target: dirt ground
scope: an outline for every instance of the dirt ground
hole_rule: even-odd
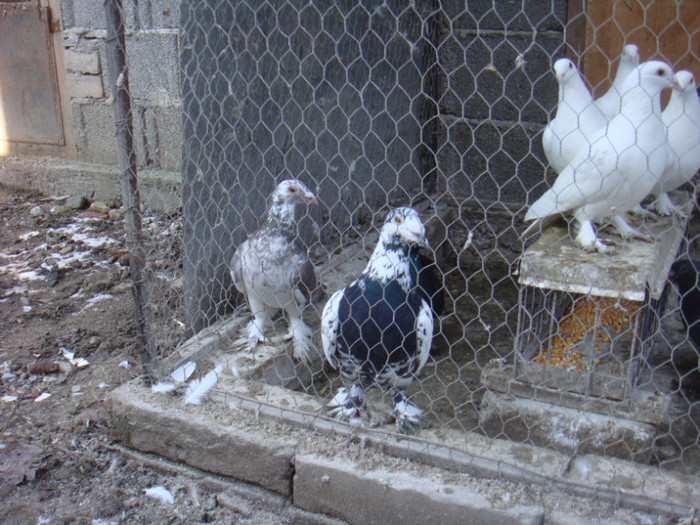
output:
[[[50,210],[67,201],[0,188],[0,454],[0,523],[12,524],[243,523],[289,523],[282,512],[272,512],[248,503],[230,504],[237,496],[207,486],[181,474],[162,473],[122,454],[110,439],[105,399],[112,389],[140,374],[138,340],[135,332],[122,220],[118,211]],[[175,501],[169,504],[147,494],[145,490],[162,486],[171,493]]]

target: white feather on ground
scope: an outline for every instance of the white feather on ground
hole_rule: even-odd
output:
[[[146,496],[156,499],[164,503],[169,504],[174,504],[174,498],[172,494],[169,490],[162,486],[156,486],[148,488],[143,491]]]
[[[601,111],[594,105],[592,96],[581,77],[578,70],[571,60],[563,58],[556,61],[554,65],[554,73],[559,85],[559,100],[555,116],[544,129],[542,137],[543,149],[550,165],[557,174],[561,173],[571,162],[582,147],[589,147],[592,135],[607,124],[607,120]]]
[[[172,379],[177,383],[183,383],[189,379],[196,369],[197,364],[193,361],[188,361],[177,368],[170,374]]]
[[[168,393],[174,391],[177,387],[179,385],[187,381],[196,369],[196,363],[192,361],[188,361],[173,371],[170,375],[174,382],[169,382],[161,381],[151,386],[151,391],[159,393]]]
[[[607,120],[611,120],[620,110],[621,96],[624,83],[627,77],[640,63],[640,58],[637,45],[631,44],[627,44],[623,49],[617,71],[612,85],[605,94],[595,100],[595,105],[603,114]]]
[[[530,207],[524,219],[536,221],[523,234],[528,235],[540,227],[540,221],[554,215],[571,213],[579,225],[576,241],[584,249],[609,253],[613,250],[597,238],[593,224],[612,217],[621,234],[626,237],[635,232],[619,215],[632,209],[652,190],[668,166],[670,155],[660,109],[660,92],[665,88],[673,86],[672,69],[661,61],[650,61],[641,65],[629,74],[623,86],[621,112],[611,120],[607,127],[595,134],[590,148],[581,149],[574,160],[559,176],[552,187]]]
[[[159,393],[168,393],[174,391],[176,387],[175,383],[169,382],[161,382],[151,385],[151,391]]]
[[[700,100],[697,93],[696,83],[693,74],[688,71],[678,71],[674,77],[679,89],[674,90],[667,106],[662,113],[663,122],[667,126],[668,142],[672,156],[671,164],[664,174],[661,181],[652,192],[656,197],[655,208],[660,214],[665,215],[673,213],[682,214],[681,210],[673,204],[667,194],[691,180],[700,168]]]
[[[216,383],[223,370],[222,365],[218,365],[210,371],[201,379],[195,379],[191,381],[185,393],[184,400],[184,404],[201,404],[206,398],[209,391]]]

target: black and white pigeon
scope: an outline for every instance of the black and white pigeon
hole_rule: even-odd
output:
[[[252,349],[260,342],[267,342],[265,331],[271,320],[273,313],[283,309],[289,321],[289,332],[284,338],[293,340],[293,357],[304,362],[311,362],[312,331],[303,321],[301,313],[318,287],[315,269],[308,257],[308,251],[299,239],[295,217],[296,204],[316,204],[315,196],[300,180],[285,180],[279,184],[269,197],[263,226],[239,246],[231,260],[230,271],[235,286],[247,299],[253,317],[246,327],[248,346]]]
[[[441,280],[437,276],[435,264],[419,252],[420,247],[430,249],[425,233],[425,228],[417,212],[410,207],[399,207],[390,212],[381,230],[378,243],[365,269],[359,277],[347,287],[334,293],[323,309],[321,330],[324,355],[332,367],[340,369],[341,376],[352,386],[341,388],[329,404],[331,414],[340,419],[347,421],[359,415],[367,415],[363,400],[364,389],[374,385],[392,392],[394,408],[391,414],[396,421],[398,430],[405,433],[422,424],[422,410],[409,401],[407,390],[414,378],[418,376],[428,359],[432,343],[434,323],[433,317],[441,314],[444,300]]]

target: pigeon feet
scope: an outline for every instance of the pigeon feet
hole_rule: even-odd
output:
[[[248,323],[246,330],[247,334],[247,340],[249,349],[252,350],[260,343],[269,344],[269,340],[265,337],[264,332],[264,325],[259,320],[253,319]]]
[[[426,426],[426,422],[421,416],[423,412],[420,408],[409,402],[403,395],[395,396],[394,409],[391,414],[395,419],[398,432],[404,434],[411,434],[418,428],[422,428]],[[389,423],[391,419],[385,418]]]
[[[612,221],[619,234],[622,238],[626,240],[630,239],[634,239],[646,242],[654,242],[651,238],[641,233],[636,229],[628,224],[622,216],[623,215],[617,215],[612,218]]]
[[[681,217],[686,217],[686,215],[681,208],[677,206],[671,201],[670,197],[665,193],[661,193],[654,203],[654,208],[658,214],[664,216],[672,215],[677,215]]]
[[[313,331],[299,318],[291,318],[290,323],[289,331],[282,339],[288,341],[293,340],[293,354],[294,358],[302,362],[311,363],[312,359],[312,354],[313,342],[312,337]]]
[[[343,387],[339,389],[337,393],[327,405],[330,409],[329,414],[336,419],[347,422],[359,416],[366,420],[369,420],[369,412],[364,405],[363,398],[363,390],[359,385],[353,384],[349,388]]]
[[[575,238],[576,242],[585,250],[590,252],[595,251],[605,254],[611,254],[615,251],[614,247],[603,243],[597,236],[590,221],[586,221],[581,224],[580,229]]]

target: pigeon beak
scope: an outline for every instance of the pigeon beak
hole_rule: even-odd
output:
[[[305,199],[306,199],[308,204],[311,205],[317,205],[318,203],[315,197],[312,193],[309,193],[305,195]]]
[[[674,91],[679,91],[679,92],[683,90],[683,88],[679,82],[674,78],[672,84],[672,89],[676,90]]]
[[[406,231],[412,236],[412,240],[419,246],[430,250],[430,246],[426,237],[423,231],[418,230],[414,229],[408,229],[407,227]]]

